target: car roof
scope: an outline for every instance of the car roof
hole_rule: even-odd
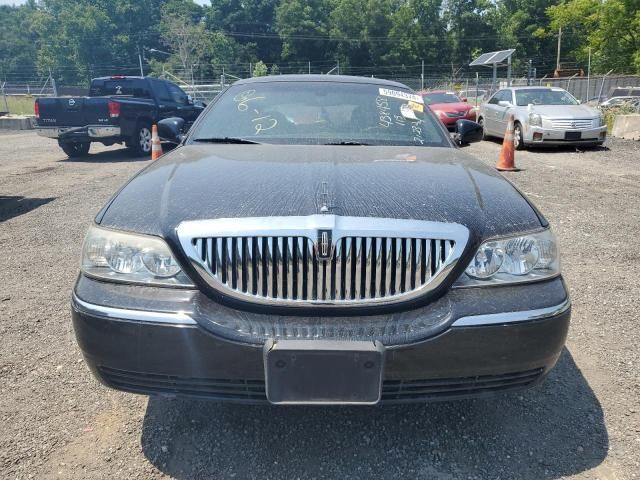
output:
[[[556,89],[565,90],[560,87],[532,86],[510,86],[512,87],[508,87],[505,89],[520,90],[551,90]]]
[[[293,74],[291,75],[278,75],[255,77],[239,80],[233,84],[236,85],[259,83],[294,82],[316,82],[339,83],[349,83],[372,84],[407,89],[411,88],[401,83],[377,78],[356,76],[336,75],[302,74]]]

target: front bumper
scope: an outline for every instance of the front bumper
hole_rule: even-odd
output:
[[[265,402],[263,345],[225,338],[200,324],[199,312],[203,309],[175,308],[180,303],[198,304],[204,301],[196,291],[175,291],[175,300],[149,287],[127,287],[117,299],[121,306],[112,305],[119,294],[113,286],[81,277],[75,289],[72,301],[72,318],[78,342],[94,375],[107,386],[134,393],[175,395],[245,402]],[[414,343],[386,346],[381,402],[424,401],[487,395],[500,391],[528,387],[541,381],[555,363],[563,347],[569,326],[570,303],[560,278],[537,284],[451,291],[447,295],[461,306],[439,333]],[[143,307],[154,303],[156,312]]]
[[[567,130],[551,129],[535,126],[528,126],[524,133],[524,140],[526,144],[539,145],[545,144],[552,145],[583,144],[599,144],[606,140],[607,127],[605,126],[590,129],[570,130],[570,132],[580,132],[580,139],[566,139]]]
[[[90,126],[76,127],[37,127],[36,132],[38,135],[49,138],[62,139],[73,139],[82,138],[97,139],[115,137],[119,137],[121,134],[121,128],[116,126],[88,125]]]

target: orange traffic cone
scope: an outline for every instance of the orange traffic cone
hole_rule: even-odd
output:
[[[161,144],[160,139],[158,135],[157,125],[154,124],[152,127],[152,139],[151,160],[157,160],[163,153]]]
[[[519,169],[515,167],[514,154],[514,119],[513,114],[510,113],[508,119],[508,123],[499,157],[498,161],[495,168],[500,171],[518,171]]]

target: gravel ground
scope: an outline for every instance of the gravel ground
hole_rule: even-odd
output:
[[[116,188],[148,162],[130,158],[124,149],[93,146],[90,159],[70,162],[53,142],[29,132],[0,133],[0,245],[3,256],[0,276],[0,478],[332,478],[545,479],[568,478],[618,480],[640,478],[640,334],[638,326],[640,287],[635,269],[640,265],[640,143],[611,140],[603,150],[579,152],[574,149],[517,152],[521,172],[507,174],[547,215],[561,241],[565,275],[574,302],[573,321],[565,354],[545,383],[523,393],[482,400],[404,406],[332,408],[240,406],[198,401],[155,399],[115,392],[99,385],[87,371],[75,342],[69,316],[69,294],[75,278],[82,236],[91,219]],[[496,160],[499,143],[484,142],[465,148],[490,164]]]

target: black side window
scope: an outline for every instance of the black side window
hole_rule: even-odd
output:
[[[157,100],[167,102],[171,102],[172,98],[169,93],[166,86],[165,82],[160,81],[156,80],[153,80],[153,88],[156,95]]]
[[[166,85],[170,96],[173,102],[181,104],[187,104],[187,96],[185,92],[176,85],[172,83],[167,82]]]
[[[499,91],[487,102],[490,104],[492,104],[497,105],[500,100],[503,93],[503,91]]]

